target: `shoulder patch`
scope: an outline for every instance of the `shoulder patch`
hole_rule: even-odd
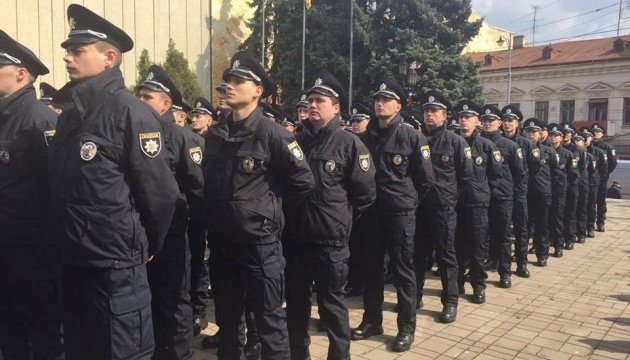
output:
[[[532,149],[532,155],[537,158],[541,157],[540,156],[540,149],[536,148]]]
[[[430,149],[429,145],[423,145],[420,147],[421,153],[424,159],[429,159],[430,157]]]
[[[604,154],[604,160],[607,161],[608,161],[608,158],[607,154]]]
[[[517,150],[517,156],[521,159],[523,158],[522,149],[519,147]]]
[[[367,172],[369,170],[370,166],[370,158],[368,154],[359,154],[359,167],[365,172]]]
[[[189,154],[193,162],[199,165],[201,165],[202,159],[202,151],[200,147],[198,146],[197,146],[189,149]]]
[[[54,136],[56,132],[56,130],[46,130],[48,131],[44,131],[44,139],[47,146],[50,146],[50,142]]]
[[[161,132],[152,132],[150,133],[139,133],[140,148],[143,154],[144,154],[150,158],[155,158],[160,152],[162,148],[161,137]]]
[[[494,150],[493,152],[493,156],[495,160],[496,161],[500,163],[502,162],[503,158],[501,153],[500,150]]]
[[[556,160],[559,164],[560,160],[559,155],[557,153],[555,154]]]
[[[471,148],[468,146],[464,148],[464,154],[467,159],[472,159],[472,155]]]
[[[612,156],[616,156],[616,151],[613,147],[613,149],[611,149],[611,154]]]
[[[0,162],[7,164],[10,160],[10,153],[8,148],[4,147],[0,147]]]
[[[297,142],[298,141],[294,141],[287,145],[287,146],[289,150],[295,158],[296,158],[301,161],[304,160],[304,155],[302,150]]]

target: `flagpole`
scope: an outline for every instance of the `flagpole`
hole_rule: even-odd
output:
[[[349,94],[348,109],[348,113],[351,114],[352,103],[353,73],[353,0],[350,0],[350,45],[349,58],[350,56],[349,63]]]
[[[265,51],[265,0],[262,0],[262,25],[261,46],[261,62],[263,69],[265,65],[265,55],[264,57]]]
[[[301,69],[301,90],[304,91],[305,73],[305,38],[306,16],[306,0],[303,0],[303,15],[302,48]]]

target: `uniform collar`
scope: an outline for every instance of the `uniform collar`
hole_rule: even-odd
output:
[[[313,130],[311,123],[307,120],[303,122],[303,132],[308,136],[314,139],[318,138],[322,139],[332,133],[339,128],[340,124],[340,119],[338,115],[337,115],[323,128],[319,132],[315,133]]]
[[[229,141],[237,142],[241,142],[253,134],[257,127],[260,121],[271,121],[265,117],[259,107],[256,107],[244,121],[243,126],[236,134],[229,134],[229,126],[233,121],[233,113],[230,114],[216,125],[208,128],[208,132]]]
[[[402,116],[398,113],[390,122],[388,126],[386,131],[387,135],[391,134],[394,130],[395,129],[399,126],[403,124],[403,120]],[[379,125],[379,120],[380,119],[376,118],[372,120],[371,120],[369,124],[368,125],[367,131],[374,135],[378,135]]]
[[[53,103],[60,103],[73,102],[83,117],[89,111],[93,110],[98,105],[104,101],[103,93],[113,94],[118,91],[125,88],[124,80],[121,72],[119,68],[110,68],[91,78],[77,82],[70,82],[60,89],[53,99]]]
[[[29,99],[36,99],[34,85],[30,84],[18,90],[12,94],[5,98],[0,101],[0,114],[5,115],[9,115],[25,101]]]

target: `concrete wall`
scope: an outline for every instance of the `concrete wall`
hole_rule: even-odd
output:
[[[152,60],[159,62],[164,61],[169,39],[174,39],[177,49],[183,52],[188,59],[190,67],[197,75],[206,96],[211,95],[215,86],[219,84],[223,69],[227,66],[229,59],[249,33],[245,26],[245,20],[253,16],[248,1],[240,0],[85,0],[81,1],[55,0],[0,0],[0,8],[3,14],[0,18],[0,28],[33,51],[52,70],[49,74],[41,77],[41,81],[46,81],[58,88],[64,85],[68,80],[63,61],[64,50],[59,45],[66,37],[69,31],[66,15],[67,6],[71,3],[77,3],[85,6],[123,29],[131,36],[135,43],[134,49],[124,55],[122,68],[128,87],[136,82],[136,65],[142,49],[147,49]]]

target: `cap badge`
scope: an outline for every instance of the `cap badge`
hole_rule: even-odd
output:
[[[378,89],[382,91],[387,89],[387,87],[385,83],[383,83],[379,86],[381,87]]]
[[[534,122],[530,122],[529,125],[530,126],[534,126]]]
[[[147,80],[152,80],[154,79],[154,75],[153,72],[149,72],[149,74],[147,76]]]
[[[429,102],[434,102],[435,101],[435,97],[434,96],[430,96],[428,99]]]
[[[196,105],[197,108],[200,108],[201,106],[201,102],[197,102]]]
[[[301,102],[302,101],[306,100],[306,96],[304,93],[300,98]]]
[[[240,60],[236,59],[238,60],[235,60],[233,64],[232,69],[237,69],[240,65]]]
[[[352,113],[354,115],[358,114],[357,113],[357,109],[355,108],[353,108]]]
[[[509,108],[507,109],[506,110],[506,114],[511,114],[512,112],[513,111]]]
[[[314,86],[318,86],[322,85],[323,82],[321,78],[317,78],[315,81]]]
[[[462,108],[464,111],[468,110],[469,108],[470,107],[466,104],[464,104]]]
[[[71,16],[68,20],[70,29],[71,31],[74,30],[75,30],[76,26],[76,22],[74,18],[72,17]]]
[[[485,112],[485,114],[490,114],[491,112],[491,110],[490,109],[486,109]]]

